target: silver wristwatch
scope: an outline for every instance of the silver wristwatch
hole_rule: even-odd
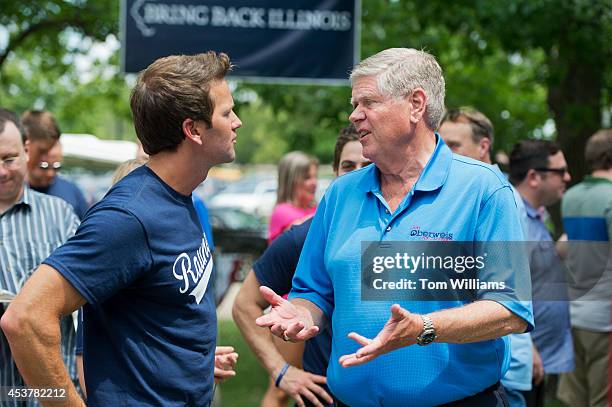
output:
[[[425,315],[420,315],[423,321],[423,329],[420,335],[416,339],[418,345],[423,346],[428,345],[435,341],[436,337],[436,331],[431,318]]]

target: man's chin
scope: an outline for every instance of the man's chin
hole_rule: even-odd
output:
[[[236,157],[235,151],[231,151],[233,152],[227,156],[223,163],[230,163],[234,161]]]

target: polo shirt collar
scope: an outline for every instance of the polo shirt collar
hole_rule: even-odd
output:
[[[435,133],[436,141],[436,146],[432,154],[420,175],[414,187],[414,191],[433,191],[441,188],[444,184],[448,176],[452,162],[452,153],[438,133]],[[380,180],[380,171],[375,165],[367,166],[367,174],[362,179],[358,187],[365,192],[377,193],[381,193]]]
[[[589,183],[612,183],[612,181],[606,178],[601,177],[597,177],[590,175],[586,175],[588,176],[585,176],[583,181]]]
[[[541,215],[539,211],[531,206],[531,205],[527,200],[523,198],[523,202],[525,207],[526,212],[529,218],[536,219],[540,219]]]

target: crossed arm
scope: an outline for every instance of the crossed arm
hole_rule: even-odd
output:
[[[528,323],[499,303],[488,300],[481,300],[460,307],[438,311],[427,315],[432,319],[437,335],[436,342],[456,343],[460,344],[488,340],[509,334],[524,332]],[[341,356],[339,362],[344,368],[365,363],[381,355],[402,347],[414,345],[423,328],[423,323],[420,315],[412,313],[395,304],[391,308],[391,315],[376,337],[367,338],[355,332],[349,333],[349,337],[363,346],[354,353]],[[284,300],[267,287],[261,287],[261,294],[272,307],[272,311],[267,315],[260,317],[256,320],[257,325],[270,328],[271,332],[280,337],[286,337],[293,341],[307,340],[316,334],[319,330],[317,323],[323,319],[321,310],[308,301],[297,299],[290,301]]]
[[[60,328],[60,318],[71,313],[86,303],[85,299],[58,271],[43,263],[28,280],[19,294],[13,301],[3,316],[0,325],[9,342],[12,354],[19,371],[30,388],[66,388],[66,399],[41,400],[41,405],[66,406],[85,406],[71,380],[62,360],[60,348],[61,337]],[[234,368],[238,356],[232,347],[217,347],[215,354],[215,380],[219,381],[235,375]]]
[[[260,284],[252,270],[247,276],[236,299],[232,310],[234,319],[250,347],[260,362],[272,377],[276,378],[286,362],[274,345],[269,332],[258,327],[253,322],[256,318],[261,316],[268,303],[259,292]],[[321,403],[316,396],[330,404],[334,401],[320,385],[326,383],[326,377],[312,374],[292,366],[286,373],[279,385],[281,389],[295,399],[299,407],[305,406],[303,398],[308,399],[315,406],[322,407]]]
[[[60,348],[60,318],[64,315],[68,315],[83,305],[86,301],[61,274],[52,267],[42,264],[28,280],[19,294],[10,305],[2,318],[0,325],[8,340],[16,364],[27,385],[32,388],[66,388],[66,399],[41,400],[41,405],[66,406],[85,406],[71,380],[62,360]]]

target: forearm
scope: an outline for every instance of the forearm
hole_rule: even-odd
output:
[[[12,354],[16,364],[28,387],[33,388],[48,388],[65,390],[65,398],[58,399],[40,400],[42,406],[81,406],[85,405],[74,387],[62,360],[60,341],[61,335],[59,326],[59,317],[46,320],[41,320],[38,316],[24,314],[18,310],[13,313],[10,306],[2,321],[2,327],[9,342]]]
[[[497,302],[488,300],[483,300],[471,303],[462,307],[444,310],[429,314],[434,324],[437,335],[436,342],[459,343],[467,343],[488,340],[513,333],[521,333],[525,331],[527,324],[524,320]]]
[[[281,369],[285,361],[274,345],[272,340],[272,336],[269,329],[259,327],[254,322],[256,318],[262,315],[262,309],[258,304],[240,300],[237,297],[233,310],[233,316],[234,320],[250,348],[264,368],[272,375]]]
[[[320,332],[326,328],[327,324],[327,319],[325,315],[321,309],[315,304],[310,301],[300,298],[291,299],[291,303],[305,311],[307,311],[304,316],[307,318],[310,325],[308,326],[318,326],[320,330],[318,331]]]

